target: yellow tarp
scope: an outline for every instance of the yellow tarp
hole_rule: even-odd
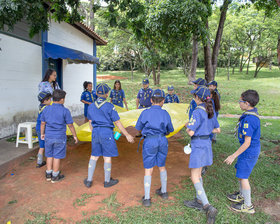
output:
[[[170,133],[167,137],[171,137],[177,133],[183,128],[187,121],[188,117],[186,112],[187,108],[187,104],[175,103],[171,103],[173,104],[164,104],[163,109],[167,110],[171,117],[172,123],[174,128],[174,132]],[[139,116],[144,109],[138,109],[134,110],[126,111],[126,109],[116,106],[115,106],[117,111],[118,111],[120,118],[120,120],[125,128],[129,126],[135,126]],[[78,126],[75,122],[74,124],[78,138],[81,141],[91,141],[91,133],[89,125],[89,123],[86,123],[80,126]],[[67,135],[71,135],[71,131],[67,128]],[[118,131],[117,127],[114,129]]]

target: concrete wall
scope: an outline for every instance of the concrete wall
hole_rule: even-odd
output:
[[[83,90],[83,81],[93,81],[93,64],[69,64],[67,60],[63,60],[63,88],[67,93],[65,106],[71,110],[72,116],[83,114],[83,105],[80,101],[80,97]],[[54,22],[50,23],[50,29],[48,33],[48,42],[56,44],[84,52],[88,54],[93,55],[93,40],[72,26],[68,24],[63,22],[59,24]]]
[[[37,99],[38,89],[38,85],[42,78],[42,61],[41,46],[16,38],[0,33],[0,104],[0,138],[15,134],[18,123],[26,121],[36,121],[39,103]],[[67,60],[63,60],[63,88],[67,93],[65,106],[71,110],[72,116],[83,114],[83,105],[80,101],[80,96],[83,90],[83,81],[93,81],[93,64],[69,64]],[[85,52],[92,55],[93,53],[93,40],[70,25],[66,23],[59,23],[51,22],[48,34],[48,42]]]
[[[17,124],[27,120],[31,121],[36,119],[38,108],[38,102],[37,98],[38,88],[38,84],[41,80],[41,46],[25,41],[0,33],[0,93],[0,138],[2,138],[13,134],[16,132]]]

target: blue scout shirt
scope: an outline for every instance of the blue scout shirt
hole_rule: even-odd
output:
[[[260,120],[257,116],[249,114],[246,114],[246,112],[252,112],[258,115],[257,107],[253,109],[247,111],[240,117],[239,121],[240,121],[238,128],[238,138],[241,146],[243,144],[245,140],[245,136],[247,136],[251,137],[251,142],[250,146],[239,156],[249,155],[254,156],[258,156],[260,152],[260,137],[261,133],[260,124]]]
[[[112,89],[110,95],[111,100],[112,98],[112,103],[115,105],[122,107],[123,107],[123,99],[125,98],[125,94],[123,89],[119,90]]]
[[[105,127],[114,128],[114,124],[113,122],[120,120],[120,118],[113,104],[110,103],[105,101],[107,99],[105,98],[99,97],[93,104],[89,105],[87,118],[92,121],[92,124],[93,128],[96,127]],[[96,105],[101,106],[99,109]]]
[[[95,91],[90,92],[86,90],[86,91],[83,92],[81,96],[81,101],[83,100],[87,102],[93,103],[97,99],[97,95],[96,95]],[[86,118],[87,114],[89,104],[84,104],[84,114]]]
[[[172,95],[168,94],[167,94],[165,98],[164,104],[165,103],[179,103],[179,99],[177,95],[175,94]]]
[[[197,105],[194,99],[192,99],[191,103],[190,101],[189,112],[189,119],[191,119],[193,112],[197,106]]]
[[[152,93],[153,95],[153,90],[150,88],[145,89],[141,88],[138,93],[137,96],[137,97],[139,100],[140,107],[138,108],[149,107],[152,105],[151,101]]]
[[[41,121],[46,122],[45,132],[45,136],[46,138],[57,139],[66,138],[66,125],[69,124],[73,124],[73,121],[69,109],[65,108],[63,104],[53,103],[53,104],[45,108],[42,113],[41,117]]]
[[[46,107],[48,105],[42,104],[39,105],[39,110],[37,119],[36,128],[36,132],[39,133],[42,131],[40,129],[41,125],[41,116],[43,111]]]
[[[202,109],[198,107],[195,107],[197,108],[193,111],[192,116],[188,124],[188,126],[186,127],[195,132],[194,135],[195,136],[201,136],[210,135],[212,132],[214,128],[219,128],[219,124],[215,115],[210,119],[209,120],[207,112]],[[205,104],[203,103],[198,106],[201,106],[205,108]]]
[[[57,82],[56,83],[55,87],[53,88],[52,84],[47,81],[43,81],[45,82],[41,82],[38,87],[39,88],[39,92],[48,92],[52,94],[54,93],[52,92],[56,89],[60,89],[60,88]]]
[[[162,109],[159,105],[153,105],[148,109],[144,110],[140,115],[137,121],[135,128],[140,131],[141,129],[142,131],[142,135],[145,136],[150,136],[162,134],[166,135],[174,131],[174,130],[169,113],[167,111]]]

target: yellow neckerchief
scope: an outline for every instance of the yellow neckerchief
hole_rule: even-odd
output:
[[[95,102],[94,102],[96,107],[99,109],[107,102],[106,100],[101,103],[99,105],[96,100]]]
[[[47,105],[43,106],[40,110],[39,108],[39,114],[44,110],[46,106],[49,106]]]
[[[196,109],[199,108],[205,111],[206,113],[206,108],[202,106],[197,106]]]

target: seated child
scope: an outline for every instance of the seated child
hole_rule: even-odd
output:
[[[136,104],[136,109],[140,109],[150,107],[152,105],[151,100],[152,95],[153,91],[150,87],[149,89],[149,81],[148,79],[144,79],[142,82],[143,86],[144,87],[140,89],[137,95]]]
[[[175,94],[174,93],[174,87],[172,86],[168,86],[168,93],[165,98],[165,102],[163,103],[179,103],[179,99],[177,95]]]
[[[253,204],[251,202],[251,189],[250,184],[248,179],[253,169],[257,162],[261,150],[260,137],[261,131],[260,120],[257,108],[255,108],[259,101],[259,97],[258,93],[254,90],[248,90],[242,93],[239,101],[239,105],[241,110],[245,111],[239,119],[238,128],[238,137],[240,146],[236,152],[226,158],[224,162],[230,165],[237,157],[237,161],[235,165],[236,172],[236,176],[239,182],[239,192],[227,195],[227,198],[231,201],[236,203],[231,205],[231,209],[235,211],[253,214],[255,211]]]
[[[196,192],[196,196],[195,200],[189,201],[184,201],[184,205],[191,208],[195,208],[206,212],[207,219],[207,223],[214,223],[218,211],[209,202],[207,197],[203,185],[202,174],[202,169],[204,166],[208,166],[212,165],[213,161],[212,144],[211,145],[210,134],[213,133],[219,133],[220,131],[219,124],[214,114],[213,109],[212,102],[210,96],[210,91],[204,86],[198,86],[197,89],[190,91],[194,96],[197,106],[193,113],[191,118],[187,125],[187,132],[190,137],[191,135],[191,146],[192,150],[190,154],[189,165],[190,170],[191,168],[191,179],[194,185]]]
[[[156,190],[156,194],[157,194],[164,199],[168,199],[167,186],[167,174],[165,166],[166,159],[168,151],[168,141],[165,136],[174,131],[174,130],[169,113],[161,108],[163,106],[165,97],[164,98],[164,93],[161,89],[156,89],[153,93],[151,101],[152,102],[152,106],[141,113],[139,117],[135,127],[138,131],[142,131],[142,134],[144,139],[142,156],[145,170],[144,183],[144,187],[145,195],[142,199],[143,206],[148,207],[151,205],[150,193],[151,183],[153,169],[156,165],[159,167],[161,183],[161,188]]]
[[[124,103],[127,110],[128,110],[127,101],[126,103],[125,95],[124,91],[121,86],[121,82],[118,80],[116,80],[114,84],[114,88],[111,90],[110,95],[111,100],[109,101],[115,105],[122,107],[123,107],[123,103]]]
[[[84,183],[86,187],[91,188],[93,180],[93,176],[95,169],[97,161],[101,155],[103,156],[104,162],[104,172],[105,176],[104,187],[110,187],[116,185],[119,181],[116,179],[111,178],[111,170],[112,164],[111,157],[118,157],[118,151],[116,143],[114,137],[113,129],[115,124],[119,129],[126,137],[128,142],[133,143],[134,139],[125,129],[120,121],[120,118],[113,104],[106,102],[110,88],[107,84],[101,83],[96,88],[97,95],[98,97],[95,103],[91,104],[88,109],[88,117],[90,126],[92,133],[92,149],[88,167],[88,177],[84,179]]]
[[[84,90],[81,96],[81,102],[85,103],[84,104],[84,111],[85,123],[88,122],[87,115],[88,106],[96,100],[97,98],[96,94],[94,90],[92,90],[92,82],[85,81],[83,84]]]
[[[66,108],[64,106],[66,92],[62,90],[54,90],[53,95],[53,104],[45,108],[41,116],[41,139],[45,141],[45,156],[47,157],[47,161],[46,180],[55,183],[64,179],[66,177],[60,173],[60,160],[66,158],[66,144],[67,140],[66,131],[66,126],[67,124],[73,135],[76,144],[78,141],[70,111]]]
[[[39,149],[37,157],[37,163],[36,168],[39,168],[47,164],[46,163],[44,160],[43,162],[43,156],[45,145],[45,141],[41,139],[41,134],[40,130],[41,124],[41,115],[43,111],[46,107],[47,106],[51,104],[52,95],[48,92],[40,92],[38,96],[38,100],[40,101],[39,109],[36,126],[36,130],[39,142]]]

